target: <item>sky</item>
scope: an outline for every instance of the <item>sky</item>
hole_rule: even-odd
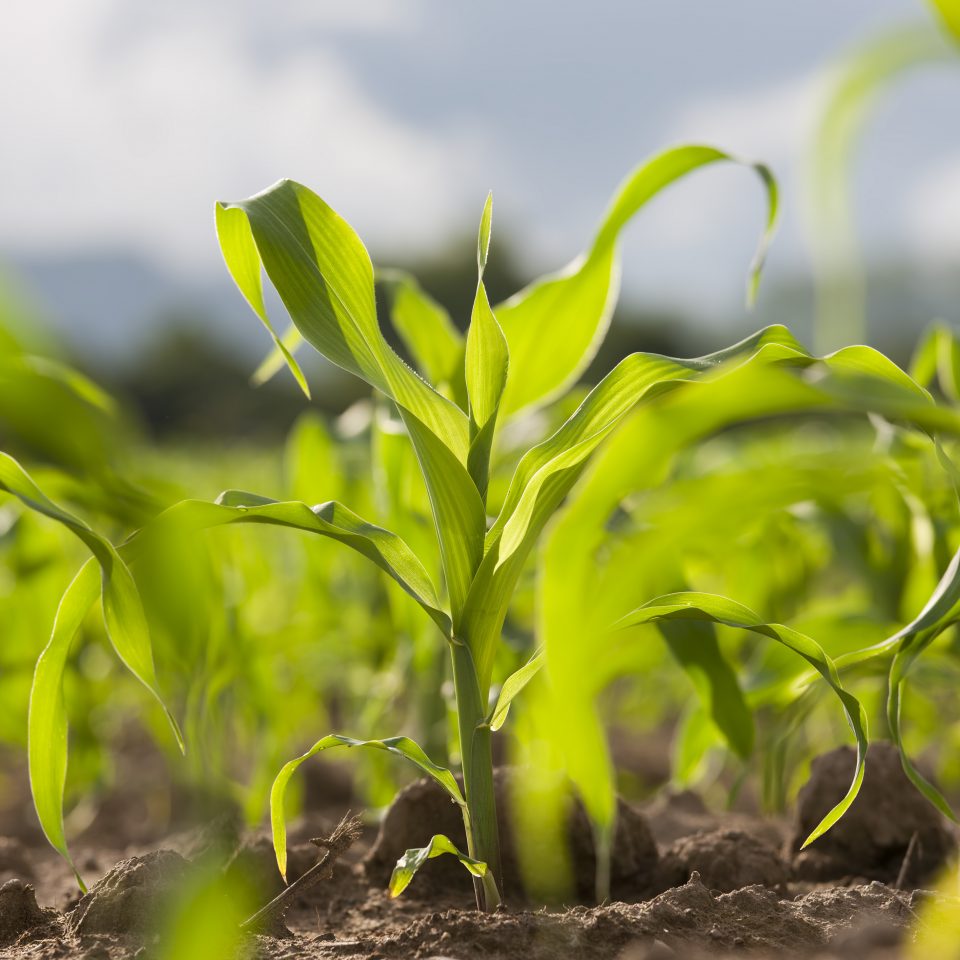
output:
[[[494,235],[507,234],[532,269],[557,269],[584,247],[615,185],[645,156],[681,140],[707,142],[772,164],[784,187],[784,220],[768,266],[776,277],[809,270],[802,215],[802,161],[834,61],[877,31],[929,17],[922,0],[806,0],[798,5],[757,0],[590,0],[453,2],[449,0],[272,0],[167,0],[33,0],[7,6],[0,38],[0,256],[16,264],[89,258],[119,252],[151,264],[174,284],[228,285],[213,235],[213,202],[247,196],[286,176],[313,187],[354,225],[380,262],[441,246],[476,223],[488,188],[495,192]],[[960,63],[916,72],[882,100],[867,129],[857,163],[856,211],[869,253],[949,266],[960,261]],[[694,311],[708,319],[726,313],[741,297],[745,270],[764,215],[762,193],[748,172],[734,168],[705,171],[654,201],[629,230],[624,245],[624,284],[627,295]],[[82,339],[96,325],[60,296],[70,334]],[[122,337],[123,317],[102,321]]]

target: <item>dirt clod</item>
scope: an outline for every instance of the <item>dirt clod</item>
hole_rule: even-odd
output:
[[[892,744],[875,741],[868,750],[864,781],[858,797],[844,817],[826,834],[801,853],[799,847],[821,819],[846,793],[855,764],[855,751],[849,747],[839,748],[814,760],[810,779],[799,793],[796,825],[791,844],[796,875],[805,880],[824,881],[853,876],[893,883],[900,879],[903,886],[915,886],[932,878],[956,854],[957,841],[942,815],[920,794],[903,773],[898,752]],[[914,849],[905,864],[908,849],[915,834]]]
[[[412,784],[399,793],[385,815],[377,838],[365,862],[367,875],[371,882],[385,886],[398,859],[406,849],[424,845],[433,833],[445,834],[462,849],[467,849],[461,811],[433,780],[423,779]],[[611,868],[611,894],[614,899],[635,899],[649,890],[658,858],[657,849],[645,818],[638,810],[620,801]],[[494,774],[501,845],[503,886],[505,895],[514,901],[523,899],[523,886],[514,846],[510,812],[510,768],[498,768]],[[591,829],[582,806],[575,803],[568,829],[577,897],[582,902],[592,901],[596,861]],[[472,898],[472,886],[463,868],[451,858],[439,858],[426,863],[404,896],[431,897],[439,890],[463,890],[465,906]]]
[[[697,871],[708,889],[725,892],[757,884],[783,891],[789,879],[789,870],[778,852],[767,843],[739,830],[718,830],[699,833],[676,840],[665,852],[658,868],[658,875],[663,889],[681,885],[687,881],[693,871]]]
[[[179,854],[169,850],[161,850],[142,856],[120,861],[82,898],[68,918],[68,931],[76,935],[105,934],[141,934],[153,932],[165,917],[166,909],[180,888],[190,866]]]
[[[26,932],[48,924],[52,918],[52,912],[45,912],[38,905],[33,887],[20,879],[10,879],[0,887],[0,946],[9,945]]]

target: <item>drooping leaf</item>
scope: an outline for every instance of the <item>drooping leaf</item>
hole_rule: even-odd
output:
[[[263,298],[261,264],[248,219],[240,208],[229,208],[218,204],[216,208],[216,224],[218,239],[227,269],[249,305],[268,331],[283,361],[287,364],[305,395],[310,398],[309,386],[296,360],[284,341],[277,334],[270,320]]]
[[[396,737],[383,740],[360,740],[336,734],[331,734],[320,739],[307,752],[285,764],[275,779],[270,793],[270,805],[273,840],[277,861],[281,874],[286,877],[287,861],[286,828],[284,813],[284,798],[287,784],[300,765],[320,752],[336,747],[364,747],[389,752],[409,760],[440,785],[455,803],[464,808],[466,803],[458,784],[449,770],[432,762],[419,745],[407,737]]]
[[[19,463],[8,455],[0,452],[0,487],[19,499],[25,506],[63,525],[87,546],[100,566],[102,601],[105,625],[111,645],[128,670],[147,688],[163,709],[179,746],[183,749],[182,735],[176,721],[164,704],[158,689],[148,628],[137,588],[129,569],[114,546],[82,520],[62,508],[48,498]]]
[[[407,888],[416,873],[427,860],[446,854],[454,855],[460,862],[474,877],[483,878],[487,873],[487,864],[464,855],[445,835],[434,835],[425,847],[408,849],[398,861],[391,875],[389,886],[390,897],[397,897]]]
[[[466,461],[468,441],[467,419],[461,411],[415,374],[388,345],[377,323],[373,269],[367,251],[353,229],[319,197],[300,184],[285,179],[246,201],[218,204],[225,212],[235,210],[247,221],[261,262],[301,336],[332,362],[361,378],[411,413],[444,443],[462,463]]]
[[[506,417],[551,401],[574,383],[593,358],[607,330],[617,298],[619,283],[619,258],[617,243],[620,232],[642,207],[667,186],[700,167],[719,162],[741,162],[725,152],[707,146],[693,145],[664,150],[630,174],[617,192],[589,248],[563,271],[537,281],[494,309],[509,347],[513,373],[509,377],[502,405]],[[771,172],[762,164],[746,164],[759,173],[767,194],[768,214],[763,236],[751,269],[747,295],[752,301],[767,247],[775,229],[778,213],[777,187]]]
[[[857,743],[857,758],[853,778],[845,795],[822,819],[802,844],[804,848],[822,835],[839,820],[856,797],[862,783],[868,741],[866,714],[858,699],[843,687],[835,663],[816,641],[784,625],[767,623],[746,607],[725,597],[692,592],[665,595],[652,600],[623,617],[614,625],[615,629],[662,621],[685,620],[714,622],[750,631],[777,641],[803,658],[823,677],[839,699]]]
[[[331,501],[311,508],[301,502],[283,502],[241,491],[225,491],[215,503],[196,500],[181,501],[164,512],[140,536],[147,536],[160,530],[195,531],[228,524],[264,524],[295,528],[337,540],[364,555],[389,575],[423,608],[446,635],[450,632],[449,616],[441,605],[429,576],[418,558],[400,537],[359,517],[341,504]],[[133,540],[130,548],[137,549]]]

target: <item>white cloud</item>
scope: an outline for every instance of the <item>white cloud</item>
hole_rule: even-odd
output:
[[[276,18],[214,3],[148,7],[119,0],[40,0],[11,7],[0,40],[0,80],[6,96],[0,115],[6,148],[0,154],[0,175],[5,185],[0,244],[19,249],[131,244],[178,266],[205,266],[216,257],[211,229],[213,200],[248,195],[287,175],[312,185],[374,241],[422,245],[459,222],[458,185],[465,172],[484,165],[478,136],[464,129],[422,131],[388,115],[367,96],[336,51],[337,30],[396,31],[400,22],[416,24],[419,5],[406,4],[400,17],[395,3],[319,4],[302,0],[285,6],[276,56],[264,56],[256,31],[275,29]],[[131,21],[133,10],[150,16],[149,30]]]

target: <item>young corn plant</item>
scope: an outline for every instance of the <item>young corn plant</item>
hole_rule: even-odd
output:
[[[226,265],[238,287],[275,340],[275,351],[260,373],[265,377],[283,360],[307,390],[293,353],[302,341],[365,381],[395,407],[415,452],[430,504],[444,581],[442,595],[431,581],[427,566],[401,538],[330,501],[311,508],[230,490],[215,505],[183,504],[173,510],[201,522],[268,522],[312,529],[356,548],[380,565],[428,614],[446,642],[451,660],[463,785],[407,737],[365,741],[330,733],[281,770],[270,793],[274,840],[280,872],[286,869],[284,789],[300,764],[328,748],[363,746],[402,755],[439,783],[462,810],[468,850],[458,850],[448,837],[436,836],[400,860],[390,888],[398,894],[428,858],[453,853],[473,875],[478,906],[488,910],[500,903],[500,862],[490,736],[504,723],[511,703],[545,662],[540,650],[490,697],[500,634],[525,562],[542,531],[602,445],[631,413],[698,379],[710,381],[733,369],[751,373],[783,367],[812,371],[806,380],[787,376],[772,393],[748,390],[734,395],[734,404],[755,417],[796,409],[865,409],[910,420],[930,431],[955,428],[955,418],[934,406],[929,395],[885,358],[866,348],[851,348],[817,361],[782,327],[770,327],[723,351],[689,361],[638,352],[627,357],[596,385],[557,431],[522,454],[500,503],[489,503],[488,487],[500,432],[507,422],[563,396],[595,354],[609,322],[617,293],[619,232],[658,191],[695,169],[734,158],[709,146],[685,146],[662,152],[630,175],[614,198],[589,248],[565,270],[536,282],[493,309],[482,281],[490,244],[492,203],[487,197],[478,231],[476,294],[465,338],[413,284],[401,284],[406,307],[395,314],[402,337],[424,376],[418,375],[389,347],[377,323],[373,264],[354,230],[320,198],[302,185],[286,180],[245,201],[217,204],[217,229]],[[811,840],[829,828],[852,802],[862,778],[867,732],[860,704],[842,686],[834,665],[819,645],[786,627],[768,624],[733,601],[689,593],[651,602],[616,623],[619,630],[640,622],[677,621],[667,632],[684,632],[682,621],[692,617],[731,623],[779,641],[806,659],[836,692],[857,738],[860,756],[848,796],[816,828]],[[754,297],[763,258],[777,218],[777,186],[767,167],[751,164],[767,191],[767,223],[750,275],[748,298]],[[264,305],[261,270],[267,273],[293,324],[282,337],[275,332]],[[690,670],[703,668],[693,655]]]
[[[524,563],[538,536],[601,443],[635,406],[722,365],[793,341],[783,328],[767,329],[725,351],[693,361],[640,353],[629,356],[601,381],[554,434],[523,453],[496,516],[489,520],[488,486],[499,432],[507,421],[558,398],[573,385],[595,353],[610,321],[619,282],[618,234],[640,208],[661,189],[697,168],[734,158],[709,146],[685,146],[663,152],[631,174],[615,197],[589,248],[565,270],[540,280],[493,309],[482,281],[490,244],[492,204],[489,196],[482,211],[477,246],[478,280],[466,337],[413,285],[404,283],[401,335],[429,384],[389,347],[377,323],[373,265],[354,230],[315,193],[287,179],[245,201],[216,205],[217,230],[226,266],[243,295],[273,337],[276,349],[259,373],[267,377],[284,361],[306,393],[308,386],[293,354],[303,340],[336,364],[360,377],[395,407],[415,451],[431,507],[444,581],[442,595],[431,581],[426,563],[397,535],[360,518],[339,503],[278,503],[257,495],[228,490],[214,505],[188,501],[169,510],[167,520],[198,526],[236,522],[274,523],[318,532],[359,550],[386,572],[427,612],[447,645],[452,665],[463,785],[407,737],[362,741],[338,734],[327,735],[281,770],[270,793],[274,840],[280,872],[286,873],[285,788],[298,766],[321,751],[340,746],[382,749],[406,758],[441,785],[462,811],[468,850],[459,851],[447,837],[436,836],[401,860],[390,884],[398,894],[425,860],[443,853],[453,853],[473,875],[478,907],[490,910],[500,902],[499,854],[491,746],[491,734],[503,724],[511,702],[543,663],[539,653],[501,685],[498,699],[492,702],[493,672],[501,630]],[[766,190],[770,212],[750,277],[751,297],[777,216],[777,186],[766,167],[752,164]],[[281,338],[269,320],[263,296],[262,271],[266,272],[293,322]]]

